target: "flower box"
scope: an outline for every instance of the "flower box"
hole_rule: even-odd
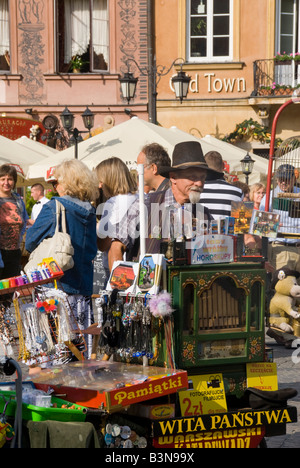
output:
[[[259,88],[258,91],[258,95],[261,96],[269,96],[273,95],[273,89]]]
[[[292,64],[292,60],[290,59],[288,60],[275,60],[275,65],[279,66],[283,65],[287,66],[285,65],[290,65]]]

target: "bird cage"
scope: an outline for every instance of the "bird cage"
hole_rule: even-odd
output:
[[[300,237],[300,180],[299,176],[300,172],[300,136],[296,137],[292,137],[284,141],[278,148],[274,156],[274,162],[272,172],[272,186],[270,202],[270,206],[273,212],[278,212],[280,215],[280,226],[279,230],[280,236],[287,237]]]

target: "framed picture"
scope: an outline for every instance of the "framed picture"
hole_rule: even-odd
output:
[[[254,210],[252,216],[250,226],[249,233],[254,235],[276,239],[277,237],[277,233],[279,228],[280,220],[280,215],[276,213],[271,212],[267,212],[256,210]]]
[[[107,290],[117,289],[121,291],[130,292],[134,289],[136,281],[137,273],[139,268],[139,264],[134,262],[115,261],[113,266],[107,286]]]
[[[150,294],[156,294],[159,292],[162,275],[162,271],[166,268],[164,255],[160,254],[147,254],[140,258],[139,267],[139,271],[137,279],[137,289],[141,292],[147,292]]]
[[[234,234],[241,234],[248,233],[252,216],[254,206],[254,202],[243,202],[245,201],[236,202],[232,201],[231,206],[231,217],[235,218],[234,229]]]

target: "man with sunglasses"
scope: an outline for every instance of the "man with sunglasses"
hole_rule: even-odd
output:
[[[276,270],[286,266],[294,270],[300,271],[300,214],[292,213],[292,207],[295,202],[299,202],[300,198],[300,187],[296,187],[296,181],[295,168],[290,164],[281,164],[276,171],[276,178],[277,186],[270,192],[270,211],[280,214],[280,223],[279,234],[276,239],[269,243],[268,260],[272,267]],[[265,195],[260,204],[260,210],[265,211]],[[291,194],[291,197],[280,197],[281,193]],[[299,194],[299,199],[292,197],[292,194]],[[296,237],[299,232],[299,238]]]

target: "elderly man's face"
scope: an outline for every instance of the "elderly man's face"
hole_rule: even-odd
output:
[[[295,184],[295,178],[293,175],[292,177],[282,178],[278,178],[277,181],[279,188],[282,192],[293,192],[293,188]]]
[[[206,170],[197,168],[190,168],[174,172],[170,172],[170,179],[172,183],[173,188],[173,192],[177,201],[182,204],[187,202],[196,203],[200,202],[200,196],[203,190],[204,185],[206,177]]]

